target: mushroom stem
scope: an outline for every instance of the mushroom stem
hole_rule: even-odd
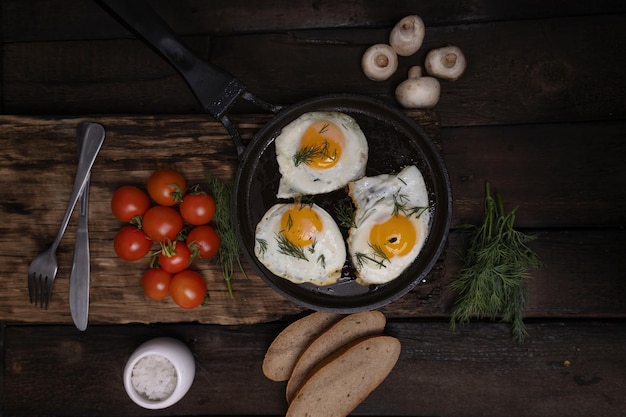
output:
[[[375,62],[377,66],[381,68],[385,68],[388,67],[389,63],[389,57],[386,55],[382,54],[375,56]]]
[[[362,68],[365,75],[370,79],[376,81],[382,81],[387,79],[396,71],[398,64],[397,54],[396,53],[391,46],[384,44],[375,44],[368,48],[365,52],[362,58]]]
[[[456,65],[457,59],[457,55],[454,53],[450,52],[445,55],[442,61],[443,65],[447,68],[452,68]]]
[[[420,66],[413,66],[409,68],[408,73],[408,79],[414,79],[422,77],[423,74],[422,69]]]
[[[405,17],[396,24],[392,30],[389,37],[389,43],[399,56],[408,56],[413,54],[421,47],[425,33],[424,23],[420,17],[416,15],[411,15]]]
[[[457,46],[448,46],[441,48],[432,50],[427,55],[425,61],[425,67],[428,74],[451,81],[457,80],[464,72],[466,68],[466,61],[463,53]]]
[[[411,20],[412,21],[404,22],[401,26],[403,32],[408,32],[412,31],[415,26],[413,21]]]

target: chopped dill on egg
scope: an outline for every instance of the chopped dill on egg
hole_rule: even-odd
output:
[[[317,261],[322,267],[324,270],[326,267],[326,263],[324,253],[317,258]]]
[[[315,203],[313,197],[314,196],[303,196],[299,199],[300,209],[299,207],[300,210],[304,208],[305,207],[312,207]]]
[[[329,127],[329,123],[325,123],[319,131],[318,133],[321,134],[325,133],[328,129]]]
[[[323,157],[328,159],[335,160],[338,156],[336,149],[331,155],[329,148],[329,142],[325,140],[324,143],[316,146],[306,146],[298,150],[293,157],[293,161],[295,166],[297,167],[303,163],[308,165],[315,159]]]
[[[266,253],[268,246],[268,244],[266,240],[264,239],[256,239],[256,240],[259,245],[261,255],[263,255]]]
[[[424,207],[416,206],[408,207],[408,196],[405,194],[401,194],[399,190],[393,195],[394,202],[394,206],[393,215],[396,216],[401,213],[408,217],[414,216],[418,218],[426,211],[431,207],[428,206]]]
[[[289,214],[287,220],[287,225],[286,223],[287,229],[287,230],[291,230],[291,229],[293,226],[293,220],[291,214]]]
[[[350,204],[339,204],[335,209],[335,213],[338,221],[340,225],[344,227],[350,228],[357,227],[354,219],[354,207]]]
[[[380,246],[376,245],[371,245],[370,243],[370,248],[371,246],[374,251],[374,253],[384,261],[389,261],[389,259],[387,255],[385,253]]]
[[[309,249],[308,250],[311,254],[315,253],[315,247],[317,243],[317,240],[314,240],[311,245]]]
[[[373,249],[373,253],[370,255],[360,252],[355,253],[357,261],[357,268],[360,269],[362,268],[365,262],[372,262],[379,266],[379,268],[386,268],[385,261],[389,261],[389,259],[379,246],[370,244],[370,247]]]
[[[307,261],[309,261],[305,254],[303,249],[287,239],[287,238],[282,232],[275,235],[278,243],[279,252],[285,255],[290,256]]]

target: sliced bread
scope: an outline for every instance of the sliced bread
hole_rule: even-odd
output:
[[[382,333],[386,324],[386,319],[383,313],[379,311],[368,311],[364,312],[356,313],[344,317],[331,326],[312,341],[300,356],[295,365],[287,384],[286,391],[287,402],[291,402],[295,394],[311,370],[323,360],[330,355],[338,351],[346,345],[365,336],[378,335]]]
[[[380,385],[392,370],[398,360],[401,348],[400,343],[395,337],[382,335],[368,337],[352,343],[340,351],[323,361],[310,375],[298,391],[289,406],[286,417],[346,417],[376,388]]]
[[[343,316],[339,314],[320,312],[314,312],[294,322],[285,328],[274,340],[269,347],[264,358],[262,367],[264,375],[268,378],[275,381],[287,381],[291,375],[296,362],[307,346],[320,334]]]

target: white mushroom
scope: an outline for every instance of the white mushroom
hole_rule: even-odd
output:
[[[362,58],[362,68],[365,75],[370,79],[376,81],[382,81],[387,79],[396,71],[398,64],[397,54],[389,45],[383,44],[375,44],[368,48],[365,52]]]
[[[421,47],[425,34],[425,28],[422,19],[416,15],[411,15],[405,17],[396,24],[392,30],[389,37],[389,43],[399,56],[408,56],[414,54]]]
[[[458,79],[464,72],[466,68],[466,60],[462,51],[457,46],[448,46],[430,51],[427,55],[425,61],[425,67],[428,74],[447,80],[454,81]]]
[[[398,102],[405,108],[432,108],[438,103],[440,95],[440,83],[436,78],[427,76],[422,76],[422,69],[418,66],[414,66],[409,69],[409,78],[398,85],[395,91],[395,95]]]

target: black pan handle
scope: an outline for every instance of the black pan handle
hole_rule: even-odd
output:
[[[246,88],[242,82],[226,72],[209,64],[198,57],[180,41],[176,35],[164,20],[144,0],[100,0],[101,4],[133,31],[164,56],[184,78],[199,101],[208,112],[217,120],[221,118],[240,95],[244,93]]]
[[[242,154],[245,148],[238,131],[227,116],[227,112],[239,96],[266,110],[276,113],[281,109],[256,97],[247,91],[245,85],[235,77],[200,58],[184,45],[165,21],[143,0],[98,0],[104,9],[116,17],[132,31],[166,58],[185,80],[201,105],[217,120],[221,121],[233,139],[238,155]]]

